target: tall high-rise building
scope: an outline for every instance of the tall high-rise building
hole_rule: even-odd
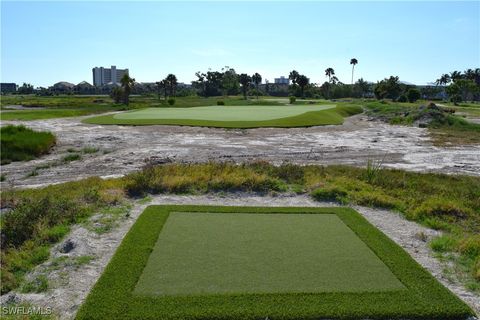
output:
[[[94,86],[99,86],[107,84],[119,84],[121,79],[124,75],[129,73],[129,69],[117,69],[116,66],[111,66],[111,68],[98,67],[92,68],[93,78],[93,82]]]
[[[276,78],[274,79],[274,83],[277,84],[288,85],[289,83],[289,79],[288,77],[280,76],[282,77]]]

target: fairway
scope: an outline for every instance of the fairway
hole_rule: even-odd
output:
[[[404,319],[466,319],[473,311],[439,283],[404,251],[351,208],[172,206],[150,206],[142,214],[127,235],[77,314],[77,319],[263,319]]]
[[[336,291],[341,292],[382,291],[406,289],[377,256],[334,214],[313,215],[309,214],[261,214],[185,213],[173,212],[169,216],[134,292],[143,295],[160,295],[234,293],[320,292]]]
[[[197,120],[220,121],[262,121],[290,117],[302,114],[307,112],[324,110],[334,108],[336,105],[310,105],[288,106],[253,106],[213,106],[189,108],[149,108],[141,110],[114,115],[114,119],[122,120],[135,119],[180,119]]]
[[[111,125],[168,125],[199,126],[229,128],[283,127],[303,127],[319,125],[331,125],[342,124],[345,117],[362,112],[362,108],[358,106],[312,105],[249,105],[241,106],[233,105],[231,106],[205,106],[185,108],[149,108],[89,118],[85,119],[83,123]]]

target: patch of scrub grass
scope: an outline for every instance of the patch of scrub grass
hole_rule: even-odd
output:
[[[408,104],[384,101],[382,102],[372,102],[366,103],[367,114],[388,122],[392,124],[408,125],[412,125],[417,122],[425,122],[431,136],[434,144],[440,146],[451,146],[467,144],[476,144],[480,143],[480,124],[472,123],[462,118],[451,113],[453,109],[448,109],[440,107],[420,107],[420,104]]]
[[[0,182],[2,182],[6,181],[6,175],[5,174],[1,174],[0,177]]]
[[[440,252],[442,253],[447,252],[451,252],[457,245],[457,240],[453,237],[450,235],[443,235],[433,239],[429,244],[432,249],[436,252]]]
[[[19,126],[10,125],[0,128],[0,140],[1,142],[0,157],[2,164],[7,164],[13,161],[28,161],[48,153],[55,144],[56,140],[55,136],[49,132],[45,132],[35,131],[22,125]]]
[[[101,212],[101,208],[121,206],[128,197],[146,197],[156,193],[199,194],[213,192],[220,195],[235,191],[264,194],[303,190],[319,201],[336,201],[341,203],[360,204],[373,207],[389,208],[412,220],[434,229],[440,230],[455,239],[456,246],[449,247],[448,253],[457,254],[465,264],[457,270],[465,270],[475,282],[480,282],[480,257],[465,245],[460,249],[463,240],[480,233],[480,178],[468,176],[410,172],[380,168],[376,173],[374,179],[370,179],[366,168],[343,166],[319,166],[315,165],[301,166],[290,164],[275,166],[266,162],[256,162],[239,165],[223,163],[189,164],[170,164],[154,167],[149,167],[121,178],[109,179],[92,178],[35,189],[3,190],[2,195],[2,206],[14,209],[2,215],[2,237],[8,244],[6,250],[2,250],[2,293],[18,286],[24,272],[33,266],[30,259],[35,248],[50,245],[62,237],[62,228],[87,221],[91,214]],[[127,217],[128,211],[119,210],[117,214],[99,214],[112,219],[106,223],[118,223],[122,217]],[[49,230],[56,226],[60,229],[54,232]],[[21,244],[30,239],[30,246]],[[16,263],[10,263],[12,258]]]
[[[108,232],[115,228],[120,223],[121,219],[128,217],[131,208],[131,204],[126,203],[119,205],[115,206],[111,206],[103,209],[97,216],[92,219],[85,221],[84,226],[89,230],[94,232],[98,234],[103,234]]]
[[[163,166],[149,167],[142,171],[130,175],[127,180],[125,188],[130,195],[135,196],[144,196],[149,193],[161,193],[165,192],[178,193],[199,193],[223,191],[269,192],[270,191],[286,191],[286,184],[279,179],[274,177],[270,177],[266,174],[257,172],[252,166],[244,165],[236,166],[236,165],[224,163],[220,164],[211,163],[203,165],[184,165],[174,164]]]
[[[46,275],[42,274],[38,275],[33,279],[23,284],[23,285],[20,291],[23,293],[38,293],[47,291],[49,286],[48,281],[48,277],[47,279]]]
[[[146,204],[150,202],[150,200],[151,202],[153,198],[149,195],[146,196],[138,200],[138,203],[141,204]]]
[[[91,146],[87,146],[82,149],[82,153],[87,154],[91,154],[96,153],[100,150],[96,147]]]
[[[413,315],[418,319],[464,319],[473,315],[473,311],[458,298],[446,289],[394,242],[370,224],[356,212],[347,208],[216,207],[206,206],[150,206],[142,214],[128,233],[98,281],[77,314],[77,319],[91,319],[120,318],[127,319],[152,318],[172,319],[197,318],[229,318],[233,319],[254,318],[305,319],[322,318],[350,319],[371,318],[385,319],[390,318],[409,318]],[[214,294],[170,296],[158,295],[136,295],[134,291],[152,253],[152,249],[159,238],[160,231],[167,226],[170,212],[232,214],[335,214],[379,258],[405,287],[403,290],[350,292],[336,291],[297,293],[287,291],[282,293],[258,293],[254,290],[243,294]]]
[[[61,256],[56,258],[51,261],[47,269],[49,271],[55,270],[59,270],[65,267],[73,267],[78,268],[84,265],[88,264],[95,259],[95,256],[89,255],[83,255],[81,256],[75,257]]]
[[[35,169],[33,170],[26,175],[26,178],[31,177],[38,176],[39,174],[37,170],[38,169]]]
[[[66,155],[63,159],[64,162],[68,162],[80,160],[81,159],[81,155],[77,153],[74,153]]]
[[[68,233],[71,225],[82,222],[95,211],[115,205],[124,200],[123,192],[118,191],[122,180],[103,180],[99,178],[90,178],[85,180],[50,186],[38,189],[6,190],[2,192],[2,207],[9,207],[13,210],[1,215],[1,234],[2,238],[1,265],[1,294],[5,293],[20,286],[23,281],[25,274],[37,265],[48,259],[50,246],[59,241]],[[92,188],[98,189],[96,196],[92,196]]]

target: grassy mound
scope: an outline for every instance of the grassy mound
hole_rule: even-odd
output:
[[[1,140],[1,147],[0,156],[2,164],[7,164],[13,161],[28,161],[47,153],[56,144],[56,138],[51,132],[38,132],[23,126],[16,126],[10,125],[0,128]]]

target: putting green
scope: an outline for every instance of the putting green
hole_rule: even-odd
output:
[[[375,292],[406,289],[381,260],[334,214],[254,214],[196,213],[174,212],[169,216],[133,294],[144,295],[181,295],[202,294],[308,292]]]
[[[336,107],[333,105],[300,105],[298,106],[213,106],[189,108],[151,108],[130,112],[121,113],[113,116],[114,119],[122,120],[159,119],[174,119],[195,120],[218,121],[264,121],[290,117],[299,115],[308,112],[326,110]]]
[[[362,112],[362,107],[353,105],[304,105],[282,106],[248,105],[246,106],[217,106],[182,108],[150,108],[88,118],[83,120],[84,123],[106,125],[170,125],[216,127],[221,128],[247,128],[270,127],[303,127],[323,125],[338,125],[343,123],[344,118]]]

